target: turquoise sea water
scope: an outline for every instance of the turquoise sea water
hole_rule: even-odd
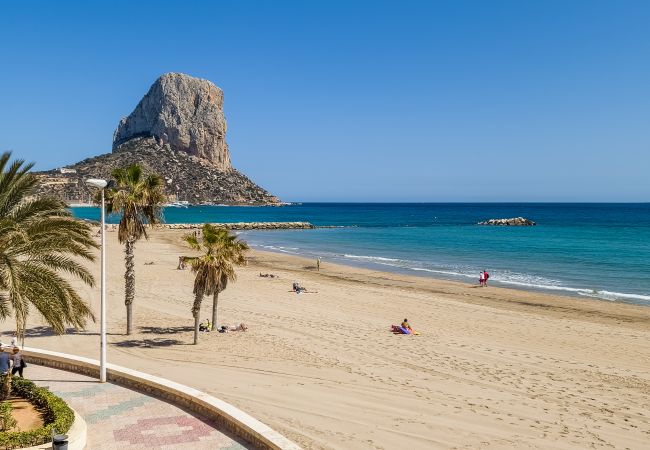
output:
[[[313,203],[280,207],[235,207],[201,206],[165,209],[166,223],[183,223],[270,221],[308,221],[316,225],[339,227],[308,230],[267,231],[249,231],[240,233],[254,247],[341,263],[404,273],[477,283],[478,272],[485,269],[491,274],[490,282],[499,285],[650,305],[650,204],[317,204]],[[529,218],[539,223],[534,227],[488,227],[475,225],[481,220],[517,216]],[[98,220],[98,208],[71,208],[77,217]],[[108,219],[116,223],[117,217]]]

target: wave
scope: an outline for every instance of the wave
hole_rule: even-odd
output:
[[[410,270],[417,271],[422,271],[432,273],[437,273],[442,274],[462,277],[469,278],[476,278],[476,276],[468,273],[457,272],[448,270],[441,270],[431,269],[419,267],[409,267]]]
[[[370,261],[384,261],[397,262],[402,261],[399,259],[382,257],[376,256],[354,255],[348,254],[344,254],[343,257],[351,259],[365,260]]]
[[[285,253],[291,253],[291,254],[295,253],[300,249],[296,247],[289,247],[279,246],[269,245],[265,245],[261,244],[263,245],[256,245],[256,246],[267,249],[273,251],[277,251]]]

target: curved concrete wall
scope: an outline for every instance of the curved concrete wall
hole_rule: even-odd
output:
[[[185,408],[211,420],[220,426],[245,439],[259,449],[286,450],[301,450],[299,446],[278,433],[266,425],[235,407],[217,398],[195,389],[169,380],[112,364],[107,364],[107,379],[114,383],[132,388],[166,400],[171,403]],[[84,374],[93,377],[99,378],[99,361],[92,359],[51,351],[25,347],[23,351],[26,361],[30,363]]]
[[[75,418],[72,426],[68,432],[66,433],[68,437],[68,450],[83,450],[86,448],[87,434],[87,425],[85,421],[74,409]],[[52,443],[49,442],[41,445],[20,449],[23,450],[52,450]]]

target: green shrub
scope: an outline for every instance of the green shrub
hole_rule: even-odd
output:
[[[11,403],[4,401],[6,402],[0,402],[0,431],[8,431],[14,428],[17,423],[12,414],[12,407]]]
[[[74,421],[74,413],[62,399],[55,395],[45,388],[37,386],[31,381],[20,378],[12,378],[12,389],[14,394],[26,399],[42,411],[45,426],[36,430],[13,432],[0,432],[0,449],[6,450],[39,445],[51,441],[52,432],[54,429],[58,433],[66,433],[70,428]]]

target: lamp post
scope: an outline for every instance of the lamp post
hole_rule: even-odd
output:
[[[91,186],[101,189],[101,289],[100,312],[100,383],[106,382],[106,348],[107,344],[106,339],[106,251],[105,246],[106,242],[105,235],[105,189],[108,184],[107,180],[99,179],[89,179],[85,182]]]

